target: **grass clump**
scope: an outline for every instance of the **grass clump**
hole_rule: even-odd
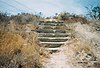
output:
[[[15,23],[14,31],[10,30],[12,31],[8,30],[10,31],[7,31],[8,26],[10,28],[12,28],[7,25],[6,25],[5,29],[6,28],[5,30],[1,29],[3,30],[0,30],[0,68],[42,68],[41,61],[40,63],[40,58],[39,49],[40,49],[37,43],[37,41],[36,34],[33,32],[26,32],[23,27],[20,29],[23,29],[23,31],[19,31],[15,29],[18,28],[18,25],[21,25],[19,24],[16,25]],[[1,28],[3,27],[1,26],[0,26]],[[26,26],[28,25],[23,25]]]

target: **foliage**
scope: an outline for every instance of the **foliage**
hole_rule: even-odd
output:
[[[24,23],[34,22],[32,21],[36,20],[40,18],[36,15],[35,15],[28,13],[20,13],[17,15],[12,15],[10,18],[10,20],[13,20],[19,23],[23,23],[26,24]]]
[[[3,21],[3,22],[7,22],[9,19],[8,13],[6,12],[4,13],[0,11],[0,22]]]
[[[16,22],[16,23],[23,24],[32,23],[33,21],[37,21],[42,17],[37,14],[38,15],[36,15],[28,13],[19,13],[16,15],[8,15],[8,13],[6,12],[0,12],[0,23],[3,22],[7,23],[5,24],[10,23],[8,22],[12,20]]]
[[[62,13],[58,14],[57,18],[61,20],[65,20],[69,18],[70,17],[70,13],[66,12],[60,12]],[[57,15],[57,14],[56,13],[56,15]]]
[[[89,7],[91,8],[87,7],[85,8],[88,10],[87,17],[88,15],[91,19],[96,20],[100,20],[100,6],[97,5],[97,6],[92,7],[94,6]]]

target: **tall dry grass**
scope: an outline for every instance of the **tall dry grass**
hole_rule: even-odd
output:
[[[6,24],[6,26],[3,26],[5,25],[0,26],[0,68],[42,68],[41,65],[40,61],[39,48],[40,50],[39,46],[37,42],[38,42],[36,36],[37,36],[36,33],[32,32],[27,32],[27,29],[24,27],[28,27],[31,31],[31,29],[35,29],[35,28],[33,25],[34,28],[28,24],[29,25],[25,24],[27,25],[23,24],[25,25],[20,24],[10,23],[11,24]]]

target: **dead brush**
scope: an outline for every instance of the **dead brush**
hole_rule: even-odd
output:
[[[39,47],[37,43],[36,34],[34,33],[28,33],[22,32],[24,33],[18,32],[13,32],[7,31],[9,32],[1,31],[0,32],[0,59],[2,63],[0,63],[0,68],[5,68],[3,67],[8,68],[6,67],[15,68],[19,68],[17,67],[24,68],[41,68],[42,64],[41,66],[40,60]],[[30,66],[32,67],[26,67],[27,65]],[[26,38],[23,38],[23,34],[24,36]]]
[[[91,67],[92,65],[92,68],[94,64],[91,63],[95,61],[96,61],[96,57],[92,48],[92,47],[87,44],[82,42],[83,41],[75,40],[71,45],[70,43],[68,49],[71,53],[71,56],[69,53],[70,57],[70,61],[71,60],[73,64],[77,65],[78,64],[85,68],[89,66]]]
[[[13,34],[9,32],[0,32],[0,55],[5,55],[3,54],[8,55],[9,54],[10,55],[14,53],[13,51],[16,49],[20,49],[22,46],[24,42],[23,38],[19,35]]]

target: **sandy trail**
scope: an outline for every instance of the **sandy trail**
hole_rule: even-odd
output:
[[[70,66],[68,62],[68,60],[66,56],[64,51],[66,50],[63,48],[59,51],[59,52],[51,54],[51,58],[47,60],[49,61],[47,62],[49,63],[45,64],[45,68],[70,68]]]

